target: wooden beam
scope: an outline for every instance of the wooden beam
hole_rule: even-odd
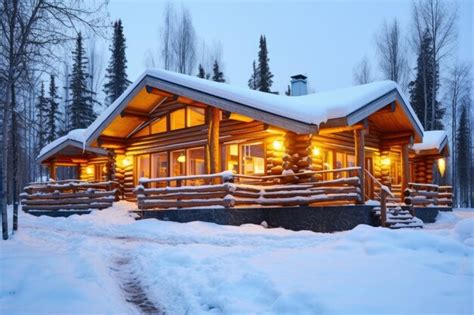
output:
[[[53,162],[52,160],[49,166],[49,171],[50,179],[56,180],[57,179],[56,172],[56,163],[53,159]]]
[[[344,126],[336,127],[322,128],[320,129],[318,134],[321,135],[333,134],[334,133],[349,131],[363,129],[367,128],[366,127],[365,123],[361,123],[350,126]]]
[[[383,145],[386,146],[391,146],[408,144],[412,144],[413,142],[414,137],[412,136],[403,136],[405,137],[394,138],[392,139],[382,140]]]
[[[146,85],[146,89],[147,93],[156,95],[164,97],[172,97],[173,95],[174,94],[164,91],[163,91],[148,85]]]
[[[365,197],[365,170],[364,172],[365,166],[365,134],[364,129],[356,129],[354,131],[355,153],[356,166],[362,167],[359,173],[360,184],[361,196],[361,203],[364,203]]]
[[[396,102],[393,102],[388,105],[382,108],[378,111],[376,112],[379,113],[390,113],[395,112],[396,108]]]
[[[220,109],[213,107],[210,110],[210,117],[208,133],[207,150],[206,155],[207,159],[208,173],[212,174],[220,172],[220,165],[221,167],[220,158],[220,148],[219,144],[220,114]]]
[[[402,195],[406,188],[408,187],[408,183],[411,182],[410,175],[409,167],[408,144],[403,144],[402,147],[401,157],[402,159],[402,180],[401,187]]]
[[[401,132],[398,132],[382,134],[381,137],[382,140],[387,140],[397,138],[399,138],[413,136],[413,131],[405,131]]]
[[[145,121],[149,119],[151,119],[150,118],[149,114],[138,111],[129,110],[125,110],[120,113],[120,114],[122,118],[126,117],[130,117],[141,120]]]

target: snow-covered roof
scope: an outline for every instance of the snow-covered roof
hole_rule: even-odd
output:
[[[42,148],[39,154],[36,159],[41,162],[58,152],[65,147],[70,146],[80,148],[84,151],[90,151],[94,153],[101,154],[106,154],[105,150],[98,148],[84,147],[85,139],[84,137],[86,129],[74,129],[67,134],[51,142]]]
[[[433,150],[433,149],[438,151],[438,153],[441,152],[447,143],[448,138],[446,132],[443,130],[433,130],[431,131],[425,131],[424,134],[423,139],[421,143],[417,143],[412,146],[412,149],[416,151],[417,154],[422,151],[429,150]]]
[[[240,106],[263,112],[301,123],[310,126],[317,126],[334,118],[347,117],[359,111],[369,104],[376,101],[389,93],[396,92],[399,97],[399,101],[406,107],[408,114],[419,134],[422,135],[424,129],[403,93],[396,83],[392,81],[382,81],[330,91],[298,96],[289,96],[272,94],[203,79],[196,77],[158,69],[149,69],[142,74],[125,92],[96,119],[84,133],[84,138],[87,144],[92,143],[109,122],[111,118],[119,114],[127,105],[127,99],[130,93],[140,85],[149,85],[167,90],[163,87],[180,87],[192,92],[198,92],[202,95],[213,97],[233,102]],[[358,121],[350,121],[351,124]],[[217,107],[218,105],[210,104]]]

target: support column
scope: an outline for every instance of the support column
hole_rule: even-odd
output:
[[[49,166],[49,172],[50,178],[51,180],[55,180],[57,179],[56,172],[56,163],[53,161],[52,161]]]
[[[365,199],[365,170],[364,172],[365,166],[365,129],[356,129],[354,131],[355,153],[356,165],[362,168],[359,172],[360,185],[361,195],[361,203],[364,203]]]
[[[216,108],[212,107],[210,110],[209,128],[208,132],[207,159],[207,165],[208,173],[216,173],[220,172],[221,166],[221,155],[219,142],[220,124],[220,110]]]
[[[401,152],[402,164],[402,173],[401,194],[403,200],[403,198],[405,189],[408,187],[408,183],[411,181],[410,176],[409,163],[408,144],[402,144],[401,148],[402,148]]]

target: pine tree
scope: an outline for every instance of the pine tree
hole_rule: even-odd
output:
[[[248,85],[250,89],[256,90],[258,87],[258,71],[257,69],[255,60],[254,59],[252,66],[252,74],[248,82]]]
[[[41,81],[40,95],[39,93],[38,100],[36,105],[37,113],[36,118],[38,142],[38,148],[40,149],[46,145],[46,129],[45,129],[47,121],[46,113],[47,111],[48,101],[45,96],[44,85]]]
[[[73,63],[70,88],[71,92],[71,97],[69,109],[69,129],[86,128],[93,122],[96,117],[93,109],[92,92],[87,87],[87,60],[85,56],[85,51],[83,46],[81,33],[79,31],[76,43],[76,47],[73,53]]]
[[[460,195],[459,196],[459,201],[462,206],[466,206],[468,202],[469,196],[469,181],[470,167],[469,163],[470,159],[470,132],[467,105],[463,106],[461,111],[461,115],[459,119],[459,123],[456,134],[456,138],[457,146],[456,144],[457,173],[459,188]]]
[[[206,78],[206,74],[204,69],[202,65],[203,64],[199,64],[198,70],[198,74],[197,77],[204,79]]]
[[[431,39],[428,32],[425,32],[418,54],[417,61],[417,66],[415,69],[417,72],[415,80],[409,83],[410,101],[416,113],[426,130],[434,130],[443,128],[442,118],[444,117],[445,111],[440,102],[436,100],[435,105],[435,122],[431,121],[430,116],[432,105],[432,100],[437,91],[433,91],[432,87],[433,77],[436,77],[439,82],[438,74],[433,75],[433,72],[438,72],[439,68],[437,64],[433,64],[432,54]],[[435,86],[439,88],[439,83],[438,81]]]
[[[219,65],[216,59],[213,65],[213,73],[212,80],[218,82],[225,82],[225,80],[224,75],[222,71],[220,71]]]
[[[49,95],[48,102],[47,115],[47,119],[46,130],[47,128],[46,138],[47,142],[51,142],[55,140],[59,135],[59,124],[61,118],[59,108],[59,97],[57,93],[58,88],[55,83],[55,78],[53,74],[50,77]]]
[[[260,39],[258,58],[258,90],[264,92],[271,92],[271,88],[273,81],[273,75],[270,70],[269,65],[268,51],[267,49],[266,38],[262,35]]]
[[[104,91],[106,94],[106,103],[109,104],[113,103],[126,89],[129,86],[130,82],[127,78],[126,69],[126,56],[125,52],[126,46],[122,23],[120,19],[115,22],[113,28],[114,28],[113,41],[110,49],[111,53],[111,57],[107,71],[106,77],[107,81],[104,85]]]

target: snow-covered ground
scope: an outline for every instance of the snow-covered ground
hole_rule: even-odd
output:
[[[437,223],[426,225],[424,230],[391,230],[361,225],[350,231],[330,234],[264,228],[258,225],[226,226],[197,222],[183,224],[150,220],[135,221],[127,215],[127,209],[134,205],[121,202],[111,208],[88,215],[65,218],[35,217],[21,213],[20,229],[10,240],[0,243],[0,314],[90,313],[123,314],[164,311],[168,314],[249,314],[260,313],[301,314],[474,314],[474,209],[460,209],[452,213],[441,213]]]

